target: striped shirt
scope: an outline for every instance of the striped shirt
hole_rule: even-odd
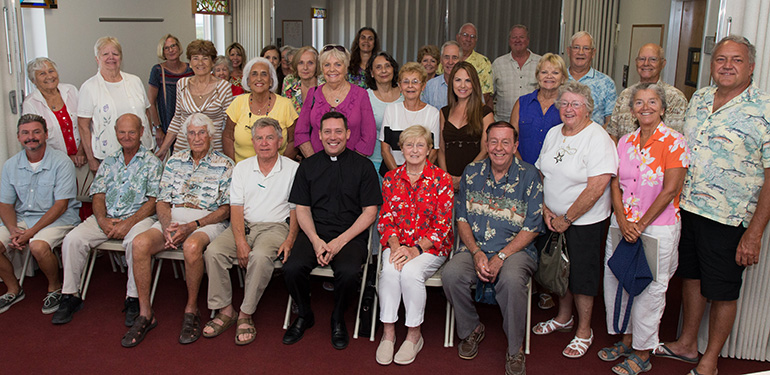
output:
[[[216,85],[213,93],[207,98],[201,106],[197,105],[194,100],[189,85],[191,77],[187,77],[179,80],[177,84],[177,98],[175,114],[169,126],[169,132],[173,132],[177,134],[175,146],[175,150],[189,149],[189,145],[186,136],[181,129],[183,123],[192,113],[202,113],[208,116],[213,122],[217,130],[212,137],[212,146],[214,150],[222,151],[222,133],[227,117],[225,111],[233,100],[232,92],[230,83],[221,79],[217,79]]]

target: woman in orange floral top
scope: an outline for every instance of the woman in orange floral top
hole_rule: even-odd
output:
[[[451,226],[454,194],[451,177],[445,172],[429,162],[427,156],[433,145],[431,133],[421,125],[414,125],[403,131],[399,138],[399,145],[405,157],[405,164],[388,172],[383,181],[383,203],[378,224],[381,237],[383,266],[379,281],[379,297],[381,301],[380,319],[384,325],[384,334],[376,353],[377,363],[387,365],[394,361],[398,364],[405,365],[413,362],[423,345],[420,327],[423,321],[426,299],[425,280],[436,272],[446,258],[453,244],[453,238]],[[398,319],[398,309],[403,296],[406,313],[405,324],[408,328],[407,337],[394,358],[395,334],[395,323]]]

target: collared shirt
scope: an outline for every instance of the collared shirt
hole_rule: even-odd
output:
[[[168,159],[161,179],[159,196],[156,201],[169,203],[175,205],[191,204],[205,210],[216,211],[220,206],[229,204],[229,190],[234,164],[232,160],[217,150],[211,150],[195,165],[190,149],[177,152]]]
[[[493,74],[492,65],[489,59],[485,56],[479,53],[474,50],[470,56],[465,60],[474,66],[478,74],[481,86],[482,94],[490,94],[494,92],[493,83]]]
[[[553,103],[544,114],[541,105],[537,98],[539,90],[536,90],[531,93],[524,95],[519,98],[519,145],[518,149],[522,159],[528,163],[533,164],[537,161],[546,136],[548,132],[552,127],[562,123],[559,111]]]
[[[150,197],[158,197],[160,181],[163,170],[162,162],[151,152],[141,145],[139,149],[126,166],[123,149],[104,159],[99,168],[90,189],[90,196],[101,193],[105,194],[105,203],[108,217],[123,219],[132,215],[138,211],[142,205],[146,203]]]
[[[244,219],[249,223],[272,223],[285,221],[289,217],[290,211],[296,206],[287,202],[299,163],[280,155],[268,174],[264,175],[261,170],[256,156],[244,160],[236,165],[233,171],[232,182],[230,188],[230,204],[234,206],[244,206]]]
[[[65,212],[54,221],[49,227],[69,225],[76,225],[79,221],[78,210],[81,204],[76,198],[77,194],[77,188],[75,168],[68,156],[62,152],[46,146],[45,154],[35,170],[31,166],[23,149],[5,162],[0,180],[0,202],[14,205],[18,221],[22,219],[29,229],[33,227],[42,216],[50,209],[57,200],[68,199],[68,206]]]
[[[636,130],[638,126],[629,106],[631,92],[634,86],[632,86],[623,90],[617,100],[609,123],[606,130],[612,136],[619,138]],[[677,88],[659,80],[656,84],[663,88],[666,98],[667,108],[664,115],[664,120],[667,127],[681,133],[684,123],[684,117],[687,107],[687,100],[683,93]]]
[[[692,96],[685,118],[684,134],[690,147],[690,165],[683,187],[681,208],[726,225],[747,227],[754,213],[764,180],[764,168],[770,168],[770,95],[760,90],[752,83],[747,89],[714,112],[713,107],[716,86],[702,88]]]
[[[381,234],[380,242],[384,248],[388,246],[388,239],[392,236],[397,236],[399,243],[408,246],[414,246],[420,238],[426,238],[432,242],[432,247],[424,252],[440,256],[447,256],[454,241],[454,236],[452,232],[452,211],[454,194],[451,176],[426,160],[423,171],[413,186],[404,166],[388,172],[383,181],[383,203],[378,224],[378,229]]]
[[[605,117],[611,116],[617,97],[615,84],[610,77],[592,68],[587,73],[577,81],[584,84],[590,88],[592,97],[594,102],[594,109],[591,118],[594,122],[604,126],[605,122]],[[568,72],[570,80],[574,80],[570,72]]]
[[[514,158],[507,172],[499,181],[495,181],[489,158],[468,165],[461,178],[455,211],[456,220],[469,223],[477,245],[487,254],[493,254],[499,252],[507,245],[522,231],[540,233],[544,231],[543,216],[543,187],[538,171],[531,165]],[[522,249],[537,262],[538,256],[533,242]],[[460,250],[467,250],[467,244],[462,244]]]
[[[334,159],[324,152],[319,152],[304,160],[299,166],[289,198],[289,202],[299,205],[310,207],[317,234],[325,241],[330,241],[352,226],[361,214],[364,207],[382,205],[382,197],[377,174],[371,161],[350,149],[346,149]],[[369,234],[364,231],[358,236],[364,241]]]
[[[521,68],[518,62],[514,59],[511,53],[507,53],[495,59],[492,65],[493,77],[493,83],[495,95],[494,101],[495,117],[495,121],[509,121],[515,102],[523,95],[533,92],[537,87],[536,69],[541,56],[533,53],[528,49],[529,56]]]
[[[429,80],[421,96],[422,101],[438,109],[445,107],[448,103],[448,85],[443,74],[435,77]]]
[[[620,187],[622,191],[622,200],[627,221],[637,222],[644,216],[663,189],[665,171],[672,168],[687,168],[689,164],[688,156],[689,152],[683,135],[671,129],[661,122],[642,148],[639,129],[622,137],[618,143],[619,168],[618,173]],[[650,225],[671,225],[679,222],[679,191],[674,198]]]

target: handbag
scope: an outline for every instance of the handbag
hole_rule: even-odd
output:
[[[535,280],[542,286],[562,297],[566,294],[569,283],[569,275],[570,269],[565,236],[563,233],[559,233],[551,232],[545,246],[540,253],[538,268],[534,276]]]

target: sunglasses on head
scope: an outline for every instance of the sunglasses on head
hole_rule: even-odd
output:
[[[338,45],[328,44],[330,45],[326,45],[322,50],[322,52],[325,52],[330,51],[334,49],[338,50],[342,52],[345,52],[345,47]]]

